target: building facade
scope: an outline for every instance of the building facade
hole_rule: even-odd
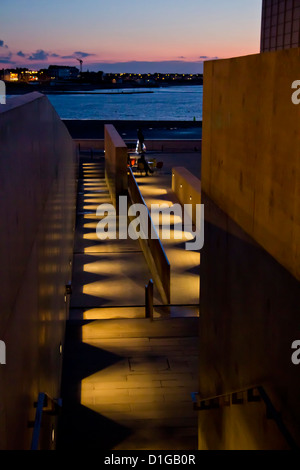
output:
[[[261,52],[265,52],[269,51],[300,47],[300,0],[263,0],[262,11],[261,45]]]

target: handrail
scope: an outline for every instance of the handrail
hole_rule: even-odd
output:
[[[191,394],[195,410],[200,411],[219,408],[222,406],[220,405],[226,406],[235,405],[244,403],[244,399],[237,395],[247,393],[247,402],[260,402],[262,399],[266,407],[266,414],[268,419],[273,419],[281,433],[292,450],[299,450],[299,447],[284,423],[280,413],[276,409],[271,400],[264,387],[260,385],[255,385],[250,387],[206,398],[200,398],[198,392],[194,392]],[[253,392],[257,391],[258,395]]]
[[[153,320],[153,281],[154,280],[150,279],[148,284],[145,287],[145,314],[146,318],[151,318],[149,319]]]
[[[39,450],[39,445],[40,435],[42,424],[42,418],[44,413],[54,415],[58,414],[58,410],[61,405],[61,399],[56,400],[50,397],[44,392],[40,392],[38,396],[38,401],[34,404],[36,407],[35,420],[33,424],[33,430],[32,437],[31,446],[30,450]],[[50,406],[48,405],[50,401]],[[31,425],[31,423],[28,424]]]

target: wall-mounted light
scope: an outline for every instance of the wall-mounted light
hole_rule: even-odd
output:
[[[55,439],[55,431],[54,426],[52,426],[51,437],[51,442],[54,443]]]
[[[72,293],[72,285],[70,281],[65,287],[66,289],[66,293],[67,295],[71,295]]]

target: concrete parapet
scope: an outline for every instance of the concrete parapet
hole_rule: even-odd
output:
[[[155,283],[160,294],[164,304],[169,305],[171,301],[171,281],[170,277],[171,267],[168,259],[158,234],[154,225],[149,211],[140,191],[139,187],[130,168],[128,179],[128,186],[130,199],[132,204],[140,204],[146,207],[148,215],[147,220],[147,229],[148,231],[147,236],[144,240],[141,236],[139,240],[146,260],[153,277]],[[157,238],[151,236],[153,231],[157,234]]]
[[[71,279],[71,266],[75,219],[76,189],[76,170],[77,162],[75,146],[66,128],[46,97],[36,92],[28,95],[10,99],[6,105],[0,105],[0,217],[2,222],[0,236],[0,279],[1,285],[0,308],[0,339],[5,341],[7,354],[6,365],[0,365],[0,449],[29,449],[32,430],[28,426],[28,420],[34,419],[35,411],[34,404],[40,391],[54,398],[59,397],[60,389],[62,352],[67,310],[65,300],[66,286]]]
[[[118,200],[119,196],[126,195],[128,186],[127,175],[127,160],[128,156],[127,151],[127,147],[123,140],[113,125],[105,125],[105,177],[113,203],[117,209],[118,205]]]

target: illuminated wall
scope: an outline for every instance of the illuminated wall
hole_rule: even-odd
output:
[[[0,217],[1,221],[0,242],[0,281],[1,285],[0,308],[0,339],[6,342],[6,365],[0,365],[0,449],[29,449],[33,430],[28,427],[28,422],[34,420],[35,414],[34,404],[40,391],[58,399],[60,393],[61,353],[67,311],[65,301],[65,286],[70,281],[73,244],[73,231],[75,212],[76,176],[76,151],[68,132],[46,97],[37,93],[33,93],[9,100],[5,106],[0,105]]]
[[[234,404],[230,399],[230,394],[257,385],[264,386],[290,434],[300,444],[300,409],[299,402],[300,382],[299,367],[292,362],[292,343],[299,339],[300,279],[300,225],[299,220],[300,198],[300,106],[292,103],[292,84],[299,76],[299,48],[205,63],[202,172],[202,202],[205,206],[205,241],[201,256],[200,334],[199,394],[202,399],[229,394],[218,409],[199,411],[199,449],[279,449],[290,447],[272,420],[267,419],[264,403],[249,402],[244,391],[242,403]]]
[[[118,208],[118,200],[119,196],[127,194],[127,147],[123,140],[113,125],[105,125],[105,177],[113,203]]]
[[[214,62],[205,63],[205,84],[203,132],[202,188],[224,211],[298,279],[300,279],[300,226],[299,222],[300,192],[300,135],[299,130],[300,106],[292,103],[292,84],[299,79],[299,70],[300,48]]]

